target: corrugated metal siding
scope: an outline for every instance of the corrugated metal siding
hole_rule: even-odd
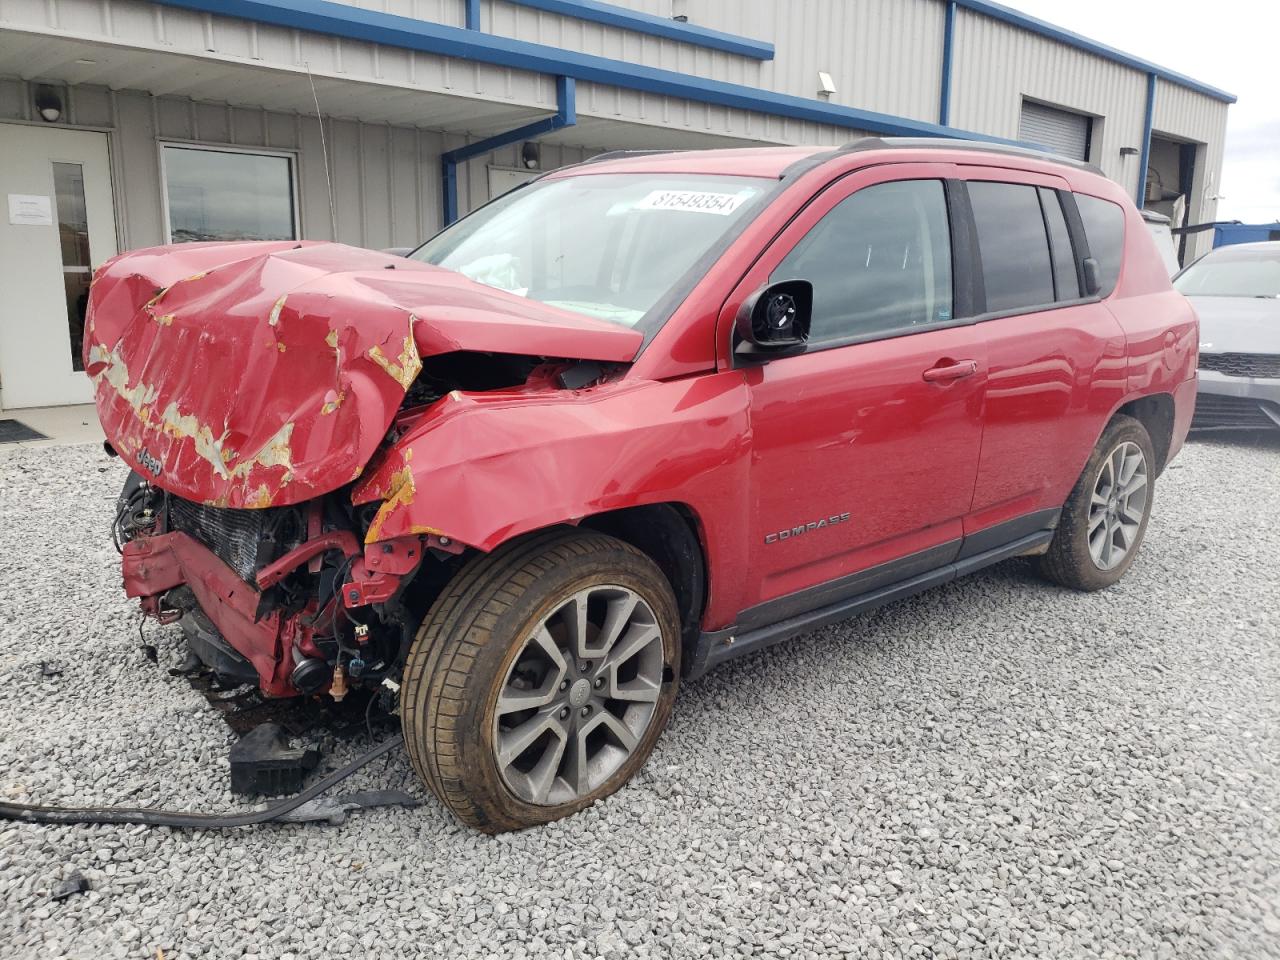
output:
[[[70,31],[76,36],[131,48],[300,72],[308,65],[315,77],[429,91],[554,111],[554,86],[538,74],[252,23],[238,18],[207,15],[133,0],[0,0],[0,24],[40,31]],[[259,98],[271,102],[271,83],[253,87],[237,76],[211,81],[188,70],[153,67],[119,83],[115,77],[101,79],[112,86],[143,86],[161,93],[176,93],[237,102]],[[452,22],[459,0],[415,0],[421,18],[430,19],[443,10],[444,22]],[[343,116],[343,89],[328,84],[325,88],[328,111]],[[463,120],[469,115],[465,101],[460,101],[454,119]]]
[[[266,118],[225,106],[202,106],[185,119],[161,98],[160,116],[147,120],[123,94],[110,121],[122,130],[182,129],[177,135],[229,142],[252,140],[264,127],[272,138],[284,137],[293,111],[307,109],[298,96],[305,62],[316,75],[323,105],[333,127],[335,164],[360,184],[342,184],[339,233],[346,239],[378,246],[386,236],[400,241],[437,216],[439,134],[422,130],[451,130],[449,146],[517,125],[554,108],[554,85],[549,77],[153,5],[139,0],[0,0],[0,24],[42,32],[67,32],[135,53],[120,76],[99,76],[96,82],[116,87],[142,86],[157,94],[260,106]],[[944,0],[673,0],[614,0],[625,6],[660,16],[686,12],[694,24],[774,42],[777,59],[765,62],[517,7],[505,0],[483,0],[482,24],[495,33],[807,97],[815,96],[818,70],[830,71],[838,88],[832,102],[921,119],[937,118]],[[1004,137],[1016,137],[1023,98],[1090,114],[1095,120],[1090,159],[1134,192],[1138,175],[1136,157],[1121,158],[1121,147],[1141,147],[1146,78],[1143,73],[961,9],[957,15],[952,101],[953,125]],[[758,141],[839,144],[858,136],[855,131],[582,83],[577,102],[582,126],[555,134],[548,146],[641,147],[700,146]],[[1207,144],[1196,194],[1202,198],[1217,190],[1227,105],[1163,82],[1156,103],[1156,130]],[[341,0],[356,6],[462,26],[464,0]],[[313,123],[301,127],[304,222],[309,232],[328,227],[312,207],[324,189]],[[402,170],[421,152],[422,175],[412,187],[423,199],[412,217],[378,213],[373,198],[404,187]],[[76,87],[68,108],[80,123],[107,126],[107,99],[87,86]],[[485,200],[485,177],[460,176],[463,209]],[[145,193],[149,188],[131,158],[120,174]],[[421,128],[413,145],[406,134],[387,134],[385,119],[398,129]],[[139,236],[155,237],[154,224],[138,213]],[[508,109],[486,129],[478,114]],[[1211,216],[1210,204],[1192,216]]]
[[[482,3],[481,23],[485,31],[497,35],[675,71],[689,75],[757,85],[762,81],[761,65],[751,59],[608,26],[492,0]]]
[[[484,0],[481,24],[490,33],[676,71],[689,75],[754,86],[808,98],[817,96],[819,69],[832,73],[837,89],[830,102],[923,120],[936,121],[945,5],[935,0],[806,0],[802,3],[781,3],[776,0],[701,0],[683,5],[693,23],[725,32],[771,41],[777,50],[774,61],[762,61],[550,14],[498,0]],[[628,0],[617,5],[664,17],[672,15],[670,0]]]
[[[90,86],[65,87],[69,124],[107,129],[117,190],[117,225],[121,250],[164,243],[159,140],[275,150],[294,154],[300,201],[301,235],[307,239],[333,239],[318,119],[311,115],[278,112]],[[461,146],[472,138],[430,130],[326,117],[324,122],[334,190],[337,240],[371,248],[415,245],[435,233],[442,226],[440,169],[442,152]],[[464,213],[489,201],[487,166],[520,167],[518,143],[462,164],[458,171],[459,207]],[[18,81],[0,79],[0,120],[30,121],[31,85]],[[764,120],[779,124],[770,135],[812,142],[840,143],[850,132],[755,117],[759,131]],[[540,146],[543,171],[582,161],[602,151],[547,141]],[[743,126],[747,117],[740,113],[735,119],[715,118],[709,123]],[[709,122],[694,111],[687,121],[692,130]],[[666,145],[655,127],[653,145]],[[572,128],[558,135],[573,136]]]
[[[1001,22],[962,10],[957,13],[951,107],[951,120],[955,126],[1016,139],[1023,97],[1099,117],[1094,124],[1090,160],[1132,191],[1137,177],[1136,159],[1126,169],[1119,152],[1122,147],[1139,147],[1145,110],[1146,79],[1142,73],[1022,31]]]
[[[825,0],[801,3],[776,3],[765,0],[699,0],[688,5],[691,20],[713,28],[769,38],[776,44],[776,60],[762,65],[765,86],[802,97],[816,97],[819,69],[831,73],[837,89],[830,102],[931,122],[937,119],[945,4],[932,0]]]
[[[319,121],[314,117],[249,109],[91,87],[71,87],[71,101],[78,105],[74,120],[109,131],[112,164],[117,184],[117,228],[123,250],[164,242],[159,140],[277,150],[294,154],[299,185],[302,237],[309,239],[332,239]],[[326,118],[326,135],[332,168],[339,241],[374,248],[415,245],[438,230],[441,224],[440,154],[444,149],[444,135],[434,131]],[[0,120],[25,120],[29,92],[22,82],[0,80]],[[560,164],[559,150],[543,149],[544,165]],[[483,186],[485,159],[474,162]],[[582,157],[569,153],[563,162],[576,162]]]
[[[463,0],[333,0],[336,2],[364,9],[373,10],[416,19],[433,21],[455,26],[465,26],[465,5]]]
[[[809,143],[823,145],[838,145],[862,135],[859,131],[659,96],[590,83],[578,83],[578,110],[580,115],[620,121],[652,130],[652,138],[647,140],[637,131],[628,131],[623,147],[640,149],[679,146],[708,146],[759,143]],[[679,138],[673,145],[672,134],[687,134],[702,137],[702,142],[690,142]]]

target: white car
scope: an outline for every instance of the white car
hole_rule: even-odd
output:
[[[1199,385],[1193,428],[1280,428],[1280,241],[1233,245],[1218,248],[1194,262],[1174,279],[1174,286],[1190,299],[1200,319]]]

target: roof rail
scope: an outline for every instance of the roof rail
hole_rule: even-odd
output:
[[[930,148],[939,149],[966,150],[1042,160],[1105,176],[1104,172],[1094,164],[1054,154],[1035,148],[959,139],[924,137],[868,137],[848,142],[841,148],[841,152],[850,152],[880,149]]]
[[[575,165],[582,165],[609,160],[675,153],[680,151],[673,149],[633,150],[620,149],[606,152],[589,157]]]

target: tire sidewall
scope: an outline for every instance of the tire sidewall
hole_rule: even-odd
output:
[[[468,677],[459,729],[471,732],[456,745],[462,769],[471,771],[473,800],[495,824],[520,827],[550,822],[572,814],[615,792],[641,768],[664,730],[674,702],[680,671],[680,632],[675,600],[664,576],[649,559],[618,541],[615,548],[593,552],[581,562],[558,567],[531,584],[509,608],[499,615]],[[661,692],[646,730],[632,754],[605,782],[585,796],[563,805],[533,805],[516,796],[504,781],[496,763],[495,714],[498,696],[533,626],[577,592],[585,588],[604,585],[625,587],[635,591],[649,604],[660,627],[666,667]]]
[[[1142,545],[1154,505],[1155,482],[1157,470],[1153,446],[1149,434],[1139,421],[1122,415],[1110,424],[1095,448],[1078,482],[1067,507],[1071,514],[1070,560],[1076,568],[1083,586],[1087,589],[1101,589],[1120,580],[1133,563]],[[1146,507],[1133,544],[1125,558],[1114,568],[1102,570],[1095,563],[1088,546],[1088,526],[1091,498],[1104,464],[1121,444],[1131,441],[1141,449],[1146,462],[1148,489]]]

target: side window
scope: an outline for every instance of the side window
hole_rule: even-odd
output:
[[[943,183],[937,179],[876,184],[857,191],[837,205],[804,236],[774,271],[770,280],[806,279],[815,285],[811,342],[864,338],[952,319],[952,271],[949,226]]]
[[[1003,312],[1052,304],[1055,300],[1052,267],[1044,218],[1035,186],[979,181],[970,181],[967,185],[977,233],[988,312]]]
[[[1057,191],[1039,187],[1039,195],[1048,233],[1057,301],[1068,301],[1080,298],[1080,286],[1076,266],[1076,260],[1068,228]]]
[[[1119,276],[1123,251],[1124,229],[1124,213],[1121,207],[1109,201],[1083,194],[1076,194],[1075,199],[1087,238],[1090,255],[1098,262],[1101,287],[1099,295],[1105,298],[1113,291]]]

